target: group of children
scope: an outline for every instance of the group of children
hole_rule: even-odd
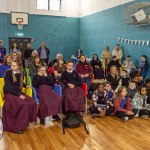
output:
[[[135,75],[131,81],[126,79],[123,84],[122,80],[123,85],[118,87],[117,92],[112,89],[111,84],[110,82],[99,83],[97,86],[97,90],[93,93],[92,97],[92,101],[93,101],[91,108],[90,106],[90,111],[93,117],[100,116],[114,115],[126,121],[133,118],[133,117],[137,117],[141,116],[142,118],[147,119],[150,115],[150,79],[145,79],[145,85],[144,82],[139,79],[143,78],[139,75]],[[127,71],[122,71],[125,72]]]
[[[131,78],[130,74],[132,72],[133,67],[127,66],[132,63],[127,55],[127,61],[122,64],[123,70],[120,70],[121,64],[120,65],[121,60],[119,56],[113,56],[113,60],[111,61],[111,56],[107,46],[105,54],[103,52],[103,62],[100,61],[97,54],[94,54],[91,62],[89,64],[86,60],[86,56],[82,54],[79,58],[79,62],[74,67],[74,63],[70,61],[65,62],[61,54],[57,54],[55,59],[48,64],[47,60],[41,59],[38,52],[34,51],[31,54],[31,59],[29,64],[28,62],[29,74],[32,78],[32,86],[37,88],[37,93],[39,100],[39,104],[37,105],[34,99],[22,93],[22,87],[31,88],[23,83],[24,71],[21,57],[12,57],[12,55],[6,55],[3,64],[3,68],[6,67],[3,74],[5,82],[4,89],[4,99],[5,101],[3,109],[3,118],[4,130],[6,131],[18,133],[23,133],[26,128],[33,125],[37,120],[38,116],[41,124],[48,127],[53,125],[53,116],[58,115],[63,113],[64,115],[72,111],[79,114],[85,110],[84,105],[84,94],[81,87],[82,83],[86,83],[88,87],[88,90],[90,90],[92,74],[94,74],[95,79],[102,79],[103,83],[98,83],[96,91],[93,92],[92,97],[92,104],[89,109],[93,117],[101,116],[102,117],[109,115],[113,115],[126,121],[135,117],[141,116],[146,120],[150,115],[150,79],[143,81],[143,70],[147,63],[140,62],[138,70],[139,75],[134,73]],[[63,92],[62,97],[58,96],[51,88],[55,84],[61,84],[63,88]],[[110,67],[107,73],[105,71],[106,64]],[[106,58],[106,53],[108,53],[108,58]]]

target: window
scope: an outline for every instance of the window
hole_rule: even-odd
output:
[[[37,9],[48,10],[49,10],[48,5],[48,1],[50,0],[37,0]]]
[[[61,1],[59,0],[50,0],[50,4],[49,2],[50,7],[49,5],[50,10],[59,11],[60,11],[60,9]]]
[[[62,0],[37,0],[37,9],[45,10],[56,11],[60,11],[61,1]]]

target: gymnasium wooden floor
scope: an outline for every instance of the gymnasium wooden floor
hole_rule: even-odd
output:
[[[45,128],[42,126],[38,125],[33,128],[28,130],[22,135],[18,135],[6,132],[4,133],[3,137],[0,141],[0,150],[150,150],[150,119],[146,120],[139,118],[135,118],[127,122],[123,122],[123,121],[119,119],[114,117],[96,118],[92,119],[89,114],[88,116],[84,117],[85,120],[88,124],[90,134],[86,134],[86,133],[83,127],[78,128],[74,129],[66,129],[66,133],[62,135],[62,128],[60,127],[58,122],[55,122],[56,125],[53,127]]]

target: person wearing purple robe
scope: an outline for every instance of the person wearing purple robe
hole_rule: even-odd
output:
[[[30,97],[22,93],[21,88],[22,90],[23,84],[23,69],[21,60],[13,60],[11,64],[11,69],[5,72],[4,81],[5,82],[4,87],[4,99],[5,101],[3,109],[3,114],[2,121],[3,119],[4,130],[7,131],[15,133],[22,134],[27,127],[33,123],[35,123],[37,118],[37,106],[33,98]]]
[[[51,86],[55,85],[54,84],[54,81],[52,77],[51,76],[47,74],[46,70],[46,66],[39,66],[38,71],[38,75],[34,76],[33,81],[33,87],[36,87],[38,89],[39,107],[38,112],[38,116],[42,125],[45,125],[45,127],[53,126],[52,117],[54,115],[61,114],[61,97],[57,95],[57,93],[56,92],[52,90]]]
[[[63,104],[63,112],[66,113],[69,111],[71,111],[79,113],[82,111],[84,111],[84,95],[83,91],[81,87],[82,82],[80,78],[78,73],[74,70],[73,69],[73,63],[72,61],[68,61],[67,64],[67,69],[66,71],[62,73],[62,75],[60,79],[60,82],[65,86],[62,98]]]

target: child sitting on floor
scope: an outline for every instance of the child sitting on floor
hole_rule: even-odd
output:
[[[133,98],[138,91],[138,89],[135,82],[134,81],[130,81],[129,84],[128,88],[127,89],[127,94],[132,100]]]
[[[150,115],[150,104],[148,104],[147,100],[148,96],[147,95],[147,91],[146,86],[142,86],[139,88],[139,92],[137,92],[132,101],[133,105],[133,108],[138,110],[138,115],[137,113],[136,117],[141,116],[142,116],[143,119],[148,119],[148,118]]]
[[[114,109],[112,102],[109,100],[107,92],[104,89],[104,85],[101,83],[99,83],[97,87],[97,90],[93,93],[92,97],[93,103],[91,107],[90,106],[90,111],[92,115],[92,117],[96,117],[100,114],[101,117],[104,117],[106,115],[111,115],[109,114],[113,113]]]
[[[137,110],[132,108],[131,101],[130,103],[130,99],[127,95],[127,90],[125,86],[121,86],[118,90],[118,96],[115,98],[114,103],[115,111],[114,115],[119,118],[120,118],[124,121],[128,121],[128,120],[133,118],[137,113]]]
[[[109,100],[111,100],[113,103],[113,99],[115,98],[115,93],[112,88],[111,85],[111,83],[109,82],[105,82],[104,85],[104,89],[106,92],[108,96]]]

